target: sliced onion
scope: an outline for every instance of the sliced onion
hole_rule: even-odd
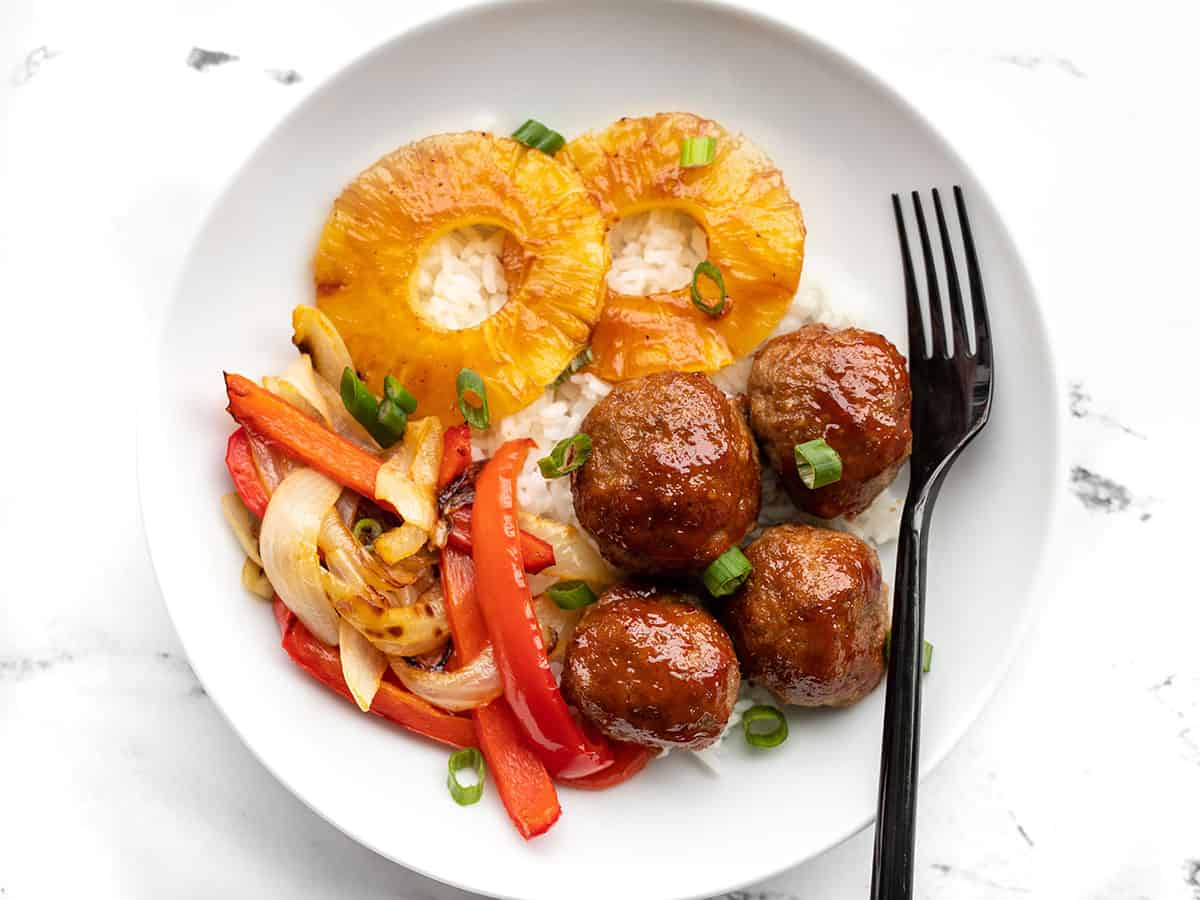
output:
[[[428,533],[433,531],[437,518],[437,478],[442,448],[442,425],[437,417],[431,416],[409,422],[402,442],[393,449],[377,474],[375,489],[375,498],[389,503],[404,520]]]
[[[609,587],[619,579],[619,573],[605,561],[583,533],[574,527],[551,519],[521,512],[519,516],[520,527],[525,531],[551,544],[554,550],[555,564],[538,574],[549,579],[544,583],[553,583],[560,580],[583,580],[599,591]]]
[[[350,692],[360,709],[365,712],[369,711],[387,665],[387,658],[366,638],[344,619],[339,621],[339,641],[342,672]]]
[[[534,610],[542,630],[543,639],[549,660],[562,660],[579,620],[583,613],[583,609],[567,610],[561,608],[544,593],[534,598]]]
[[[299,305],[293,310],[293,342],[301,353],[311,355],[317,373],[331,385],[339,384],[345,367],[353,368],[351,356],[341,336],[329,318],[315,306]]]
[[[387,564],[395,564],[414,555],[424,547],[428,540],[428,534],[411,522],[404,522],[400,527],[389,530],[376,538],[372,545],[374,553]]]
[[[338,389],[323,378],[318,377],[314,380],[317,391],[324,399],[330,415],[330,427],[340,435],[368,452],[380,453],[380,446],[359,422],[345,408]]]
[[[397,602],[394,598],[407,596],[396,592],[418,581],[432,564],[432,559],[424,555],[404,560],[394,565],[386,565],[358,541],[338,509],[322,521],[318,537],[318,545],[325,559],[325,566],[352,585],[362,584],[363,589],[382,596],[381,605],[401,605],[414,599],[416,595]]]
[[[321,420],[327,425],[332,426],[333,421],[330,405],[317,386],[317,379],[314,372],[311,357],[306,354],[301,354],[289,364],[281,376],[281,380],[292,385],[295,389],[318,414]]]
[[[243,586],[251,593],[265,600],[271,600],[275,593],[274,589],[260,565],[247,556],[244,562],[241,573],[241,579]]]
[[[246,432],[258,474],[268,495],[272,494],[284,478],[299,466],[290,457],[274,448],[271,443],[262,438],[248,428]]]
[[[270,392],[315,421],[325,424],[325,420],[321,414],[303,395],[291,382],[278,377],[266,376],[262,379],[263,387]]]
[[[226,520],[247,557],[261,568],[262,562],[259,551],[258,524],[256,517],[247,509],[237,492],[231,492],[221,497],[221,504]]]
[[[315,470],[300,468],[285,477],[271,497],[262,524],[260,536],[260,551],[266,575],[283,602],[316,637],[327,644],[336,645],[338,641],[337,616],[325,592],[317,548],[317,541],[323,521],[336,502],[341,491],[340,486]]]
[[[503,685],[495,662],[493,648],[489,645],[467,665],[453,671],[430,671],[414,666],[402,657],[391,657],[389,661],[393,672],[407,689],[431,703],[449,711],[462,711],[485,705],[503,694]]]
[[[328,516],[320,531],[319,542],[328,570],[321,574],[325,589],[336,610],[380,650],[390,655],[412,656],[433,650],[443,645],[449,638],[449,627],[439,586],[433,575],[431,560],[418,560],[414,556],[395,567],[385,567],[356,541],[336,514]],[[421,569],[405,570],[401,566],[412,563]]]

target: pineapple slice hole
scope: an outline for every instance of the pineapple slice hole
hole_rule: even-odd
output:
[[[607,275],[607,284],[611,290],[625,295],[646,296],[678,290],[690,285],[695,267],[707,257],[707,237],[703,229],[692,216],[679,209],[656,208],[622,217],[609,231],[608,242],[612,263]]]
[[[413,289],[413,306],[422,317],[443,329],[456,331],[474,327],[497,313],[503,306],[523,274],[525,260],[522,248],[513,235],[502,227],[484,224],[477,224],[458,228],[439,237],[423,253]]]

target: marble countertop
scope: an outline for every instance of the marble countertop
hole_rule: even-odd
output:
[[[136,393],[150,327],[213,194],[274,121],[338,66],[383,38],[448,6],[442,3],[192,0],[5,0],[0,9],[0,260],[6,424],[0,485],[0,799],[0,897],[14,900],[75,895],[108,898],[244,896],[462,898],[363,849],[302,806],[253,759],[215,709],[184,659],[149,566],[136,499],[132,423],[112,415],[118,393]],[[997,198],[1030,265],[1051,325],[1070,410],[1058,561],[1039,598],[1044,611],[994,700],[922,790],[917,895],[932,900],[1036,897],[1057,900],[1200,900],[1200,595],[1190,565],[1199,492],[1187,473],[1200,432],[1190,374],[1200,316],[1193,262],[1197,179],[1195,8],[1159,0],[1128,7],[1061,0],[1016,0],[984,7],[948,0],[759,5],[859,57],[910,97],[956,144]],[[868,831],[796,869],[725,900],[866,897],[872,848]]]

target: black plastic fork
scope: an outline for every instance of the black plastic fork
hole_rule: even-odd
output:
[[[892,195],[902,259],[907,306],[912,405],[913,449],[910,464],[911,479],[902,518],[894,591],[871,895],[872,900],[908,900],[912,897],[916,806],[918,779],[922,657],[928,533],[934,503],[951,464],[988,421],[993,395],[993,362],[991,338],[981,274],[961,187],[953,188],[966,260],[975,343],[973,352],[967,337],[967,315],[949,233],[938,190],[932,192],[945,269],[951,321],[947,330],[935,256],[918,192],[911,193],[925,269],[931,337],[927,348],[919,293],[899,195]]]

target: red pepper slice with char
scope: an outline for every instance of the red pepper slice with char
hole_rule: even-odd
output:
[[[455,748],[473,747],[477,739],[476,729],[471,719],[442,711],[396,684],[386,680],[380,684],[370,710],[374,714],[398,724],[409,730]],[[275,598],[275,617],[283,631],[282,646],[295,663],[328,687],[350,700],[352,696],[344,680],[339,650],[321,642]]]
[[[521,531],[519,539],[525,570],[529,573],[537,573],[555,564],[555,558],[553,545],[529,533]],[[468,554],[472,552],[472,506],[464,506],[452,510],[447,517],[450,527],[447,537],[447,545]]]
[[[445,487],[465,472],[471,463],[471,442],[470,425],[465,422],[445,430],[443,437],[443,451],[438,474],[438,489]]]
[[[244,427],[239,427],[230,435],[227,445],[225,460],[226,465],[236,490],[245,506],[260,519],[264,516],[269,500],[266,490],[259,476],[248,436]]]
[[[589,739],[570,713],[551,672],[525,572],[517,521],[517,477],[533,442],[527,439],[506,442],[485,466],[477,479],[471,531],[474,563],[477,571],[476,594],[504,683],[506,699],[535,751],[554,777],[581,778],[612,766],[613,754],[606,741]]]

